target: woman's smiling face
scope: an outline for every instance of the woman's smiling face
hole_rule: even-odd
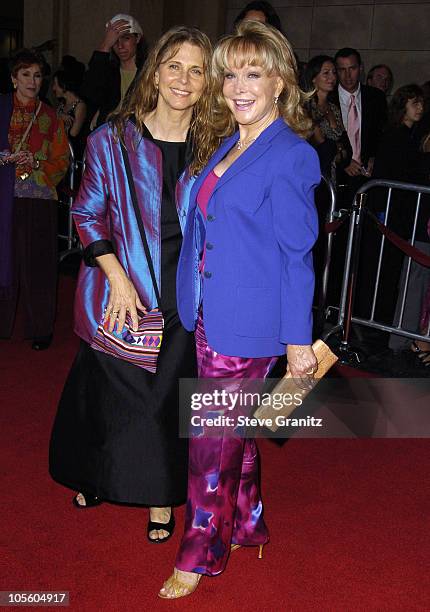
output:
[[[171,110],[185,110],[194,106],[200,97],[202,93],[205,83],[203,56],[201,49],[197,46],[188,42],[183,42],[174,56],[161,63],[158,69],[155,73],[155,82],[158,87],[159,93],[159,104],[167,105]]]
[[[24,101],[28,101],[34,99],[38,96],[42,83],[43,77],[41,69],[38,64],[35,64],[18,70],[16,77],[12,77],[13,84],[16,88],[18,96]]]
[[[223,94],[226,102],[235,119],[239,125],[254,125],[263,124],[273,113],[275,105],[275,100],[280,94],[282,90],[282,79],[276,75],[268,75],[261,66],[244,63],[242,67],[234,67],[233,62],[229,62],[230,68],[225,70],[223,88]]]

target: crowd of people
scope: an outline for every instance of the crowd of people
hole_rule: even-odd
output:
[[[428,117],[424,90],[415,84],[398,88],[386,104],[394,79],[388,65],[373,66],[363,84],[360,51],[344,47],[333,56],[319,55],[300,66],[273,7],[268,2],[251,2],[237,17],[234,33],[222,38],[213,49],[207,36],[197,28],[173,27],[147,52],[142,28],[135,18],[119,13],[106,24],[105,36],[91,58],[88,69],[68,55],[52,77],[52,91],[58,102],[56,109],[39,100],[44,65],[34,51],[19,51],[10,63],[14,93],[0,97],[1,181],[0,337],[11,336],[19,292],[26,302],[26,333],[37,350],[48,348],[53,335],[56,285],[56,187],[68,169],[69,142],[80,157],[86,144],[86,166],[72,210],[83,251],[75,302],[75,331],[82,341],[60,399],[50,444],[50,473],[55,480],[76,491],[72,504],[81,511],[110,501],[148,506],[147,540],[160,545],[171,537],[175,527],[174,506],[187,502],[185,525],[173,572],[158,594],[167,599],[192,594],[203,575],[215,576],[224,570],[230,553],[241,546],[263,547],[269,539],[258,482],[258,454],[254,441],[224,427],[213,437],[204,429],[191,433],[189,441],[179,436],[179,378],[264,379],[280,356],[286,354],[290,373],[305,387],[310,385],[318,364],[312,348],[312,306],[315,280],[312,253],[318,234],[318,215],[314,196],[323,172],[332,182],[347,206],[356,190],[372,176],[427,184],[430,178]],[[132,360],[136,335],[150,315],[162,317],[162,343],[157,347],[155,368]],[[408,323],[425,329],[430,309],[430,277],[417,273],[408,299],[411,305]],[[429,210],[421,206],[418,242],[427,248]],[[414,343],[412,348],[420,362],[430,363],[427,343]],[[411,220],[398,204],[399,233]],[[392,289],[401,277],[401,260],[390,280]],[[211,404],[205,413],[220,412]]]

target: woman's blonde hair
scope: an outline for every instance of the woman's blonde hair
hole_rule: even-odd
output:
[[[209,38],[196,27],[177,26],[170,29],[162,36],[151,50],[140,72],[130,93],[124,100],[120,110],[113,112],[108,118],[118,137],[123,141],[126,121],[134,115],[137,129],[142,133],[144,129],[144,121],[147,114],[157,108],[158,92],[155,81],[155,74],[161,63],[168,61],[177,53],[182,44],[187,42],[200,48],[203,58],[203,65],[205,84],[202,93],[193,110],[190,129],[194,155],[190,168],[191,174],[197,174],[203,167],[216,146],[208,137],[208,126],[210,112],[211,68],[212,47]]]
[[[284,85],[277,103],[280,115],[294,132],[305,138],[312,132],[312,122],[303,106],[311,95],[302,91],[298,85],[297,64],[291,45],[282,33],[269,25],[250,20],[240,22],[235,33],[225,37],[219,42],[215,48],[212,61],[212,69],[214,85],[214,109],[212,121],[214,132],[221,138],[232,134],[236,127],[234,118],[226,103],[222,92],[225,73],[234,67],[241,68],[245,65],[260,66],[270,76],[275,75],[280,77]]]

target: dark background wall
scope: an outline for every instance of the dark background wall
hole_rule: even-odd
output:
[[[392,67],[395,78],[394,87],[410,82],[422,83],[430,78],[430,2],[426,0],[275,0],[273,4],[280,16],[286,34],[301,59],[306,60],[319,53],[327,53],[332,56],[338,48],[349,46],[357,48],[361,51],[366,71],[376,63],[386,63]],[[238,12],[246,3],[240,0],[229,0],[225,25],[228,29]]]
[[[9,55],[22,45],[23,25],[23,15],[24,9],[23,4],[23,0],[15,0],[15,2],[0,2],[0,85],[0,92],[6,91],[9,85],[8,78],[8,61]]]
[[[430,0],[274,0],[273,4],[280,14],[284,29],[300,58],[304,60],[319,52],[333,53],[338,47],[353,46],[361,49],[366,69],[375,63],[384,62],[394,68],[395,86],[414,81],[421,83],[430,78],[430,38],[428,34],[430,19]],[[57,41],[56,49],[46,58],[55,66],[63,54],[70,53],[87,63],[92,51],[102,38],[105,22],[119,12],[132,14],[140,21],[149,42],[153,43],[163,31],[174,24],[183,23],[200,27],[215,41],[219,36],[230,29],[235,16],[246,3],[239,0],[16,0],[0,3],[0,58],[4,58],[16,44],[37,45],[54,37]]]

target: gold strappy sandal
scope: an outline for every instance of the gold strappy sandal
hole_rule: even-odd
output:
[[[196,589],[201,579],[201,575],[198,575],[198,580],[194,585],[184,582],[175,576],[176,568],[174,572],[163,585],[163,589],[171,588],[175,594],[172,597],[161,593],[161,589],[158,595],[160,598],[169,599],[174,599],[184,597],[192,594]]]
[[[263,545],[259,545],[258,558],[258,559],[262,559],[263,557],[263,549],[265,545],[266,544],[261,544]],[[237,550],[242,547],[240,544],[231,544],[230,552],[232,553],[233,551]]]

